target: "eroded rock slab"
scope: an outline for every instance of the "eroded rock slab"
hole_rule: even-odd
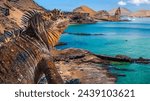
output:
[[[105,61],[93,55],[89,52],[85,50],[77,49],[67,49],[63,50],[55,52],[54,58],[57,69],[58,67],[59,72],[63,78],[64,81],[66,81],[74,79],[79,79],[82,84],[111,84],[115,82],[116,80],[116,78],[109,73],[108,74],[108,70],[101,66],[101,64],[107,64],[110,62],[106,61]]]

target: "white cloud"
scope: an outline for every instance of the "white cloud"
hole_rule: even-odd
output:
[[[118,6],[119,5],[123,6],[127,4],[127,3],[122,0],[118,2]]]
[[[150,0],[129,0],[129,3],[136,4],[134,5],[146,4],[150,4]]]

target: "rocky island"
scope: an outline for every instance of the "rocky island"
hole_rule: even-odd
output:
[[[98,55],[92,53],[86,50],[72,48],[63,50],[58,50],[54,48],[51,52],[56,66],[59,73],[63,79],[63,81],[67,83],[68,82],[73,81],[70,83],[80,83],[87,84],[91,83],[98,84],[110,84],[115,83],[116,79],[117,81],[117,76],[125,76],[121,74],[111,74],[109,71],[110,66],[112,61],[126,62],[130,62],[145,63],[145,64],[150,63],[150,59],[143,59],[142,57],[137,59],[133,59],[129,57],[121,55],[119,55],[115,57]],[[22,16],[26,11],[31,10],[36,10],[40,12],[46,12],[47,10],[42,7],[38,5],[32,0],[1,0],[0,3],[0,34],[2,35],[14,29],[20,28],[22,25],[21,20],[20,20]],[[71,12],[63,12],[65,17],[65,18],[69,19],[70,24],[80,24],[91,23],[95,23],[98,21],[121,21],[119,17],[123,14],[130,16],[136,16],[140,17],[141,13],[134,13],[134,14],[126,9],[118,8],[111,11],[102,10],[97,12],[86,6],[82,6],[75,9]],[[42,80],[38,83],[46,83],[46,81],[44,78],[43,82]],[[147,14],[146,17],[150,16],[147,12],[143,14]],[[62,31],[61,28],[60,31]],[[42,77],[45,78],[44,76]]]

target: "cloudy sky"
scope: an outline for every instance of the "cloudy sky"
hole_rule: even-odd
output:
[[[86,5],[98,11],[99,10],[111,10],[113,8],[119,7],[119,6],[127,8],[133,11],[139,10],[142,9],[146,9],[150,10],[150,0],[33,0],[36,2],[40,5],[48,9],[52,9],[56,8],[61,9],[64,11],[70,11],[77,7],[81,6],[82,5]]]

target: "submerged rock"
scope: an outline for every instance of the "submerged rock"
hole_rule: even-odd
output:
[[[126,77],[126,75],[124,74],[112,73],[114,76],[119,77]]]
[[[68,44],[64,42],[63,42],[60,42],[54,46],[63,46]]]
[[[108,68],[107,66],[108,70],[112,70],[123,71],[131,72],[135,72],[135,70],[134,69],[122,68],[118,68],[114,66],[108,66]]]
[[[102,33],[98,34],[86,33],[67,33],[69,34],[82,36],[101,36],[105,34],[100,34]]]

